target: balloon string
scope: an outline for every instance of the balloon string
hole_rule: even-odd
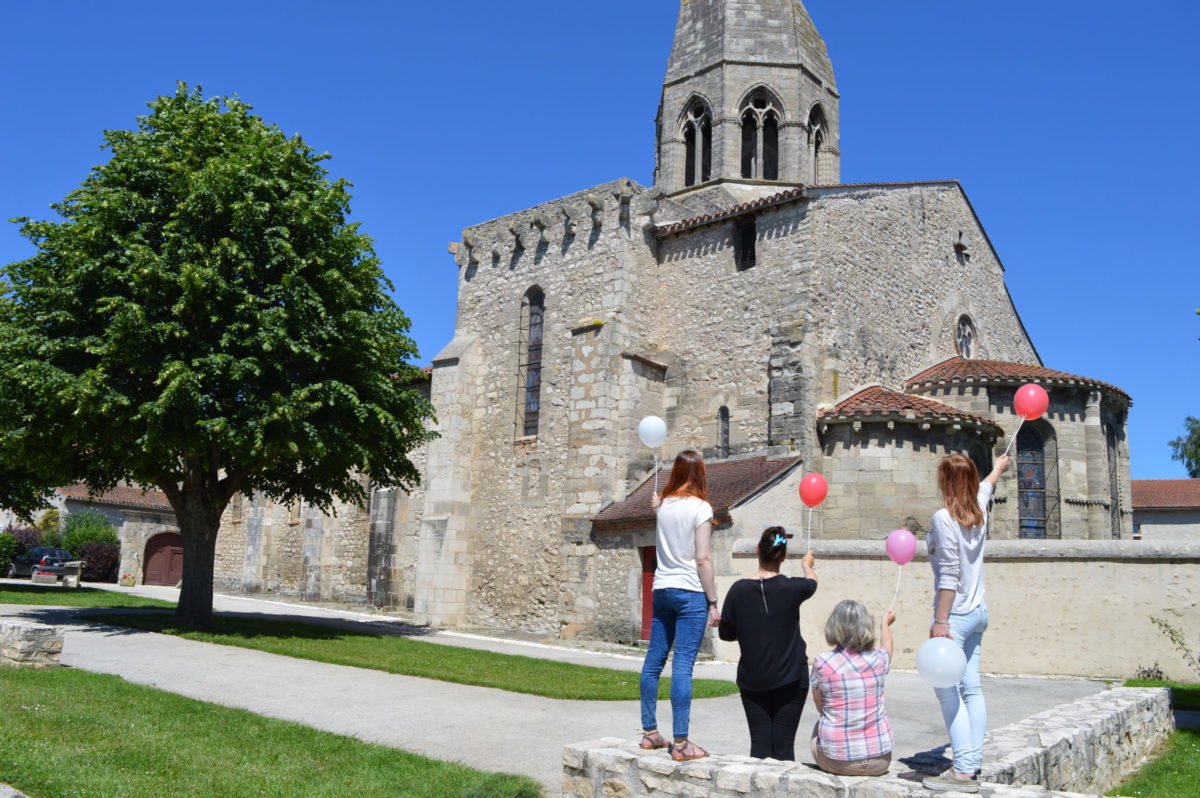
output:
[[[889,606],[889,612],[893,609],[897,598],[900,586],[900,582],[902,573],[902,565],[899,565],[898,569],[898,573],[896,587],[894,595],[891,603]]]
[[[656,450],[655,454],[654,467],[654,493],[657,494],[658,490],[658,475],[659,469],[658,454]]]
[[[1018,434],[1025,420],[1025,415],[1020,415],[1020,421],[1009,442],[1004,454],[1007,456],[1012,446],[1015,442]]]
[[[808,506],[807,527],[807,536],[808,544],[807,551],[811,551],[812,547],[811,524],[812,518],[813,506]]]

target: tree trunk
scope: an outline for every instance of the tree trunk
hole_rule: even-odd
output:
[[[194,626],[211,626],[213,621],[213,582],[215,558],[215,546],[221,514],[205,506],[198,497],[184,503],[185,509],[177,514],[184,550],[182,587],[175,617],[182,624]]]

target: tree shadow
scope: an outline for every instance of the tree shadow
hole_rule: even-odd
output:
[[[213,625],[203,627],[180,624],[170,609],[146,608],[129,608],[32,607],[9,616],[65,627],[108,627],[106,634],[123,635],[153,632],[177,634],[194,632],[219,637],[331,640],[351,637],[372,638],[396,637],[411,638],[429,636],[435,629],[398,620],[378,620],[362,621],[339,618],[319,618],[298,614],[223,612],[215,613]]]

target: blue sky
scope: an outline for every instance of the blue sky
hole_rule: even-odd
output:
[[[652,181],[654,118],[679,0],[368,2],[86,2],[6,3],[0,37],[0,98],[8,111],[0,128],[0,217],[42,217],[106,155],[98,149],[104,128],[130,128],[149,100],[183,79],[211,94],[237,93],[267,119],[335,156],[325,166],[354,183],[354,216],[373,237],[426,363],[452,336],[457,272],[445,248],[464,227],[623,176],[648,185]],[[1134,478],[1185,477],[1167,448],[1187,415],[1200,416],[1200,273],[1196,233],[1200,196],[1200,68],[1193,38],[1200,25],[1200,4],[1187,0],[1005,0],[809,0],[808,7],[829,48],[841,93],[843,181],[961,180],[1007,268],[1008,287],[1046,365],[1116,384],[1132,394],[1131,443]],[[1,224],[0,262],[31,254],[15,225]]]

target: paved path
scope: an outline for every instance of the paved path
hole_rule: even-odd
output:
[[[639,725],[638,703],[565,701],[314,662],[96,624],[98,611],[0,605],[0,615],[24,617],[67,627],[62,663],[80,669],[115,674],[134,682],[446,760],[456,760],[480,769],[528,774],[543,783],[551,795],[559,793],[561,746],[603,736],[636,737]],[[388,617],[229,596],[217,596],[215,606],[222,611],[399,628],[434,643],[465,646],[637,671],[641,657],[407,627]],[[899,758],[941,747],[947,740],[933,692],[914,673],[898,671],[889,676],[887,698]],[[1101,683],[1079,679],[986,677],[991,727],[997,727],[1105,688]],[[696,741],[713,752],[746,753],[750,745],[738,696],[695,701],[692,712],[692,730]],[[700,663],[696,676],[732,679],[737,666],[726,663]],[[125,591],[172,600],[178,592],[167,588],[136,588]],[[669,703],[660,704],[660,725],[669,729]],[[809,707],[802,722],[802,737],[815,719]],[[798,746],[797,756],[806,761],[808,754]]]

